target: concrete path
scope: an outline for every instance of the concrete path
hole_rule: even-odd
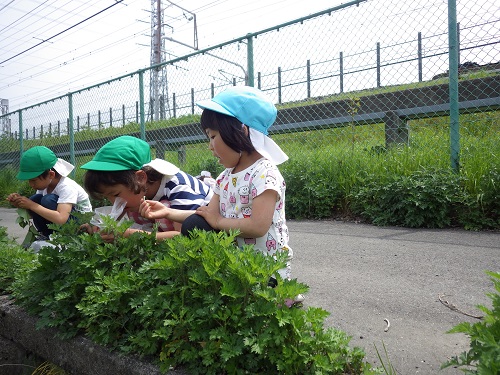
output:
[[[434,230],[383,227],[335,221],[288,221],[295,258],[292,264],[293,276],[310,287],[304,305],[320,307],[332,313],[326,321],[326,326],[335,327],[344,331],[352,337],[351,345],[364,348],[371,363],[379,365],[375,345],[383,355],[385,345],[391,362],[399,374],[463,374],[459,369],[438,370],[448,358],[468,349],[469,339],[462,334],[446,334],[446,331],[462,321],[475,322],[479,320],[468,315],[483,315],[476,305],[481,304],[491,308],[491,301],[485,294],[494,291],[493,284],[484,271],[500,272],[500,232],[473,232],[452,229]],[[8,227],[8,233],[22,241],[26,232],[15,223],[16,213],[13,209],[0,208],[0,226]],[[439,295],[442,300],[454,305],[459,311],[454,311],[440,302]],[[384,319],[390,322],[389,331],[385,331],[387,324]]]

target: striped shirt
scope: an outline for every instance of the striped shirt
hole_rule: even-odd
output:
[[[208,205],[213,195],[213,190],[205,183],[193,176],[182,171],[173,176],[166,176],[163,178],[160,186],[164,186],[163,190],[160,188],[153,200],[164,201],[166,200],[170,202],[170,207],[172,208],[184,210],[194,210],[198,207]]]

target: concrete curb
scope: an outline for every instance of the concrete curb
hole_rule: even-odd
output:
[[[67,340],[63,340],[57,337],[55,329],[36,329],[36,318],[30,315],[17,305],[7,296],[0,296],[0,336],[22,348],[27,352],[31,352],[44,359],[60,367],[72,375],[161,375],[159,367],[136,357],[115,352],[94,343],[90,340],[81,336]],[[180,370],[170,370],[167,375],[186,375],[187,372]]]

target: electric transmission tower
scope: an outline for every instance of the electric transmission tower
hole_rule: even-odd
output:
[[[10,118],[6,116],[1,118],[1,135],[6,136],[10,136],[11,132],[11,127]],[[7,99],[0,99],[0,115],[4,115],[8,113],[9,113],[9,100]]]
[[[165,62],[167,54],[165,44],[166,40],[180,44],[198,51],[198,44],[196,14],[180,6],[169,0],[151,0],[151,65],[156,65]],[[150,118],[156,120],[166,118],[166,114],[170,117],[170,106],[167,73],[167,66],[163,66],[152,70],[150,80]],[[165,11],[169,12],[168,18],[175,23],[186,22],[192,25],[194,33],[194,38],[192,43],[179,40],[166,36],[165,29],[174,32],[174,27],[165,22]]]
[[[150,120],[159,120],[166,118],[166,111],[170,114],[168,94],[167,67],[163,66],[152,69],[150,76],[150,111],[149,109]],[[161,0],[151,0],[151,65],[155,65],[160,64],[166,61],[165,39],[163,33],[163,9]]]

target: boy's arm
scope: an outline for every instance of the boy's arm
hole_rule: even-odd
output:
[[[61,203],[57,205],[57,210],[51,210],[42,206],[26,197],[19,197],[15,203],[15,207],[27,209],[41,216],[47,220],[55,224],[62,224],[66,223],[70,215],[73,205],[70,203]]]

